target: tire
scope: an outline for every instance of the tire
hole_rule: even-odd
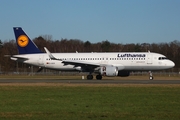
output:
[[[151,76],[150,75],[149,80],[153,80],[153,76]]]
[[[102,78],[102,76],[100,75],[96,75],[96,79],[99,80],[103,79]]]
[[[87,75],[87,80],[92,80],[93,79],[93,75]]]

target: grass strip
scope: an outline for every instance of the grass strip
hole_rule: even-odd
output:
[[[0,119],[7,120],[21,120],[19,119],[33,120],[35,119],[40,120],[44,119],[49,120],[67,120],[77,119],[79,120],[90,119],[101,120],[99,119],[112,120],[126,119],[147,120],[170,120],[176,120],[180,118],[180,102],[179,104],[180,96],[180,86],[178,85],[139,85],[134,86],[132,85],[78,85],[61,84],[26,85],[0,85]]]

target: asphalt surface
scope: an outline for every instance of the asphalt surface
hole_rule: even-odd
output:
[[[80,84],[180,84],[180,80],[68,80],[52,79],[0,79],[0,83],[63,83]]]

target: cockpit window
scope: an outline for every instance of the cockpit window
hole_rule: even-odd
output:
[[[167,58],[165,57],[160,57],[157,59],[162,60],[167,60]]]

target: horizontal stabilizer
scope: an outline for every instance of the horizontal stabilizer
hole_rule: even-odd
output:
[[[21,61],[22,62],[28,60],[29,60],[29,58],[18,56],[11,56],[11,59],[17,61]]]

